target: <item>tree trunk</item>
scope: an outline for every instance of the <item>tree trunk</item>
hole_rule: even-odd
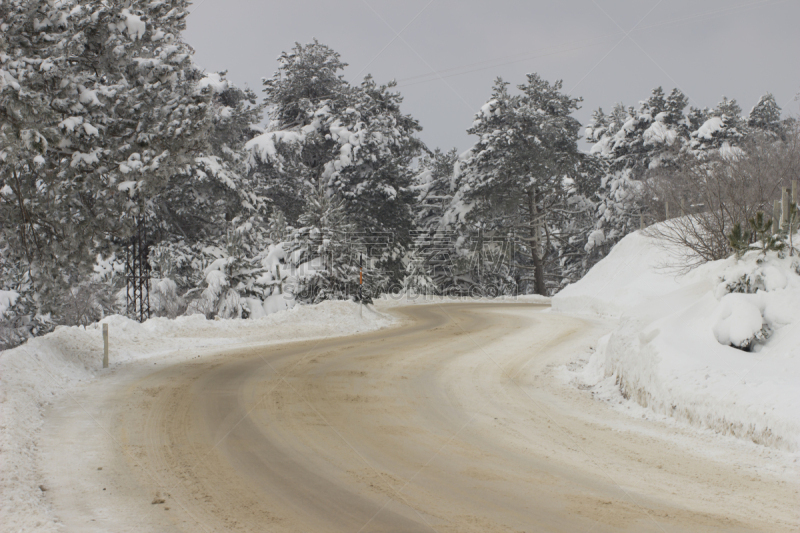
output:
[[[530,247],[531,253],[531,257],[534,267],[534,289],[536,294],[542,295],[546,295],[546,290],[544,274],[544,264],[540,242],[541,238],[540,230],[538,220],[538,213],[536,205],[535,191],[532,189],[527,192],[528,199],[529,223],[531,236],[533,240]]]

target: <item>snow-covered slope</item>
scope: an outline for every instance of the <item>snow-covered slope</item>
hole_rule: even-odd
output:
[[[666,251],[651,244],[650,239],[637,231],[627,236],[612,249],[609,255],[591,269],[579,282],[569,285],[557,294],[553,300],[553,309],[558,311],[578,314],[618,318],[627,310],[644,303],[652,301],[681,287],[681,283],[671,275],[667,266],[671,260]]]
[[[667,267],[676,261],[656,241],[637,232],[626,237],[583,279],[552,298],[553,311],[619,317],[619,326],[603,339],[577,378],[598,391],[620,390],[624,396],[656,412],[724,433],[789,451],[800,451],[800,258],[750,252],[740,260],[733,258],[709,263],[681,277]]]
[[[37,442],[45,407],[52,402],[70,401],[70,392],[85,383],[102,376],[103,347],[102,326],[95,324],[87,328],[60,327],[48,335],[32,339],[17,348],[0,352],[0,495],[0,521],[3,531],[57,531],[58,526],[48,509],[41,486],[43,479],[37,467]],[[206,320],[201,314],[176,319],[156,318],[141,324],[120,316],[109,317],[101,321],[109,324],[110,350],[110,370],[124,371],[125,366],[146,361],[165,365],[228,348],[353,334],[389,326],[393,318],[365,306],[361,319],[357,304],[347,301],[329,301],[313,306],[301,306],[254,320]]]

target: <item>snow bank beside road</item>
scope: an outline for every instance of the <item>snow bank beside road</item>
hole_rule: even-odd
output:
[[[612,249],[609,255],[592,268],[579,282],[567,286],[552,299],[553,310],[561,312],[615,318],[619,318],[627,310],[679,289],[682,284],[662,268],[669,263],[670,258],[666,251],[652,244],[640,231],[627,236]]]
[[[637,232],[627,237],[582,280],[553,297],[553,311],[619,317],[619,326],[601,342],[577,378],[600,394],[615,390],[652,411],[762,444],[793,452],[800,450],[800,258],[750,252],[742,260],[730,259],[709,263],[681,277],[663,267],[674,260],[655,241]]]
[[[7,531],[56,531],[59,525],[48,508],[43,488],[43,477],[37,468],[37,439],[43,423],[43,410],[52,402],[69,400],[70,391],[102,374],[102,327],[96,324],[87,328],[61,327],[47,335],[33,339],[14,349],[0,352],[0,476],[0,522]],[[110,344],[110,365],[112,370],[146,360],[156,361],[160,364],[176,362],[224,348],[234,348],[240,345],[263,345],[280,342],[346,335],[379,329],[393,324],[392,318],[366,306],[360,319],[358,306],[350,302],[337,301],[311,306],[298,306],[291,310],[252,320],[206,320],[201,314],[172,320],[157,317],[141,324],[120,316],[108,317]]]
[[[522,303],[538,305],[548,305],[552,302],[550,297],[538,295],[512,295],[491,297],[450,296],[426,294],[413,291],[407,291],[397,294],[384,294],[375,300],[376,306],[380,309],[386,309],[399,306],[420,305],[436,305],[462,303],[480,303],[484,304],[507,303]]]

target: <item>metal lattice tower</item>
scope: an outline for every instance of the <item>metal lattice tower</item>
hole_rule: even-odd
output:
[[[126,303],[128,316],[142,322],[150,318],[149,284],[150,278],[149,251],[150,243],[147,238],[146,225],[144,217],[140,217],[137,222],[136,231],[128,243],[126,261],[126,280],[127,284]]]

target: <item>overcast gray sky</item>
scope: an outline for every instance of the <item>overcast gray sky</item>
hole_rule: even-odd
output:
[[[405,99],[404,111],[414,116],[424,128],[421,137],[431,147],[467,149],[475,142],[466,132],[480,106],[489,98],[494,79],[499,75],[514,86],[524,81],[526,73],[537,72],[549,81],[564,80],[564,90],[585,99],[576,116],[584,125],[598,106],[608,110],[618,101],[631,106],[648,97],[653,87],[680,87],[695,107],[715,106],[724,95],[736,99],[746,113],[766,91],[773,93],[786,114],[798,115],[798,102],[793,99],[800,89],[800,71],[797,67],[800,50],[800,2],[796,0],[569,0],[558,1],[468,0],[345,0],[331,1],[195,0],[184,37],[196,51],[195,62],[210,71],[228,70],[231,81],[261,92],[261,79],[276,71],[276,58],[296,42],[307,43],[315,38],[337,51],[348,65],[344,77],[356,83],[368,72],[381,84],[395,78]]]

